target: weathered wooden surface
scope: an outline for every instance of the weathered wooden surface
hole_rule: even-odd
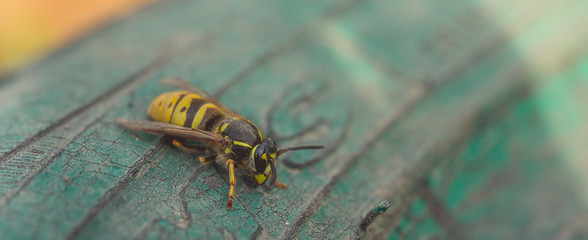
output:
[[[565,232],[568,219],[586,217],[578,213],[586,199],[572,183],[582,177],[553,180],[557,176],[567,176],[569,169],[557,167],[558,146],[549,140],[552,135],[542,121],[558,113],[541,108],[557,94],[533,98],[540,87],[554,83],[557,73],[575,65],[569,79],[586,79],[585,47],[588,31],[577,26],[587,20],[588,3],[580,1],[552,1],[536,4],[493,1],[442,3],[438,1],[324,1],[301,4],[271,1],[230,2],[177,0],[161,2],[99,31],[77,44],[0,82],[0,230],[8,238],[65,238],[86,239],[117,238],[209,239],[226,238],[324,238],[331,239],[365,237],[415,238],[426,235],[450,238],[550,238],[559,234],[578,233],[578,227]],[[319,143],[328,145],[325,151],[292,153],[279,160],[280,179],[289,184],[288,190],[250,188],[238,180],[234,211],[227,211],[224,206],[228,189],[226,173],[219,167],[200,164],[193,156],[163,144],[159,136],[127,131],[114,123],[116,117],[143,119],[151,98],[172,88],[160,85],[160,78],[168,76],[181,77],[217,95],[224,103],[256,122],[283,146]],[[363,232],[358,226],[366,214],[382,200],[391,200],[392,207]],[[564,205],[545,196],[535,182],[543,182],[558,196],[565,194]],[[554,216],[554,210],[545,206],[559,206],[554,220],[532,221],[536,213]],[[517,183],[506,187],[492,182],[503,177]],[[527,188],[537,200],[519,201]],[[576,81],[567,89],[585,89],[586,82]],[[511,223],[496,231],[502,221]]]

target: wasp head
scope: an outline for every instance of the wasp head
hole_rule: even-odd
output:
[[[269,181],[270,186],[273,186],[276,180],[276,167],[275,162],[278,154],[278,150],[275,142],[269,138],[267,138],[253,148],[251,156],[254,164],[255,179],[260,185],[264,183],[269,177],[270,183]]]
[[[277,157],[284,153],[291,151],[301,150],[316,149],[321,149],[325,147],[321,145],[314,145],[300,146],[285,148],[278,149],[275,142],[269,138],[267,138],[253,148],[251,155],[253,164],[252,169],[255,173],[255,178],[259,185],[265,183],[269,176],[269,186],[273,186],[275,185],[281,188],[285,188],[287,184],[279,183],[277,181],[277,176],[276,161]]]

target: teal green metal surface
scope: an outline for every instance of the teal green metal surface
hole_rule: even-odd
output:
[[[270,1],[231,2],[174,0],[159,2],[98,31],[79,42],[42,61],[0,81],[0,232],[9,239],[345,239],[349,238],[408,239],[428,237],[446,239],[520,239],[585,238],[587,213],[586,168],[587,116],[583,103],[588,95],[587,30],[578,26],[587,19],[588,4],[581,1],[550,1],[542,5],[493,1],[462,1],[448,4],[437,1],[324,1],[301,4]],[[326,150],[289,153],[278,161],[280,180],[290,185],[287,190],[247,187],[238,174],[234,209],[227,212],[228,176],[223,167],[199,163],[196,155],[182,152],[164,143],[160,136],[129,131],[115,124],[116,118],[146,119],[146,108],[154,97],[173,88],[160,84],[162,77],[181,77],[217,96],[224,103],[255,122],[283,147],[301,144],[326,144]],[[391,206],[367,221],[365,217],[386,199]]]

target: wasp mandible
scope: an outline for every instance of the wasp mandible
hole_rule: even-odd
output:
[[[227,204],[227,209],[232,210],[235,184],[235,169],[241,169],[248,175],[253,175],[257,183],[261,185],[268,181],[270,187],[275,185],[283,190],[287,185],[278,181],[276,162],[279,156],[289,151],[308,149],[320,149],[325,147],[321,145],[313,145],[279,148],[273,140],[264,136],[259,129],[253,122],[238,114],[201,89],[183,80],[176,78],[165,78],[162,83],[180,88],[182,91],[167,92],[160,95],[153,100],[147,110],[148,115],[153,121],[137,121],[118,118],[117,122],[121,125],[134,130],[166,135],[171,137],[173,145],[185,151],[201,153],[204,157],[199,157],[200,162],[215,161],[228,169],[230,186]]]

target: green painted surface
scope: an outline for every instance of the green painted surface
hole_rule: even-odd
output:
[[[577,26],[586,20],[587,4],[581,1],[550,1],[542,5],[493,1],[470,1],[448,4],[435,1],[320,1],[300,5],[286,2],[252,1],[237,3],[177,0],[157,3],[95,33],[84,40],[47,59],[0,81],[0,230],[6,238],[71,239],[193,239],[340,238],[419,239],[423,237],[457,239],[586,238],[586,207],[588,191],[584,191],[588,133],[584,103],[588,95],[586,59],[588,31]],[[198,163],[195,156],[162,143],[159,136],[125,130],[115,123],[115,118],[144,119],[147,106],[156,95],[174,89],[160,84],[161,77],[182,77],[216,95],[224,103],[255,122],[282,146],[325,143],[325,151],[288,153],[279,162],[280,180],[289,184],[288,190],[251,188],[238,178],[234,211],[225,210],[228,187],[227,173],[222,167]],[[359,227],[365,216],[384,199],[392,205],[363,231]]]

